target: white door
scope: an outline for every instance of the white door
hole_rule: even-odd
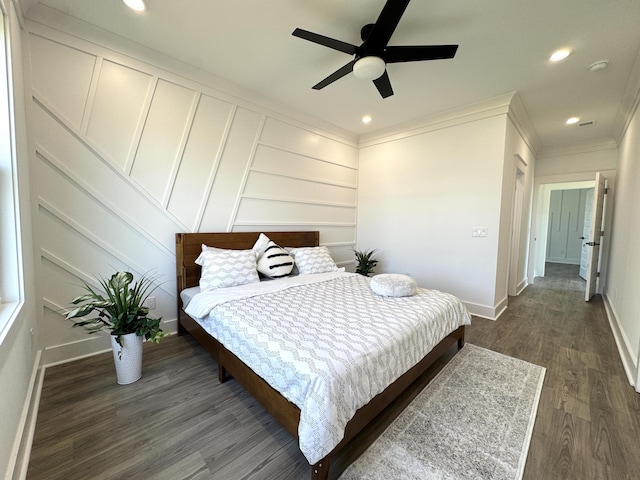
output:
[[[598,171],[596,175],[591,225],[589,237],[591,241],[585,242],[589,247],[588,262],[586,279],[587,283],[586,285],[585,300],[589,301],[595,293],[598,269],[598,262],[602,239],[603,231],[602,221],[603,217],[604,198],[606,191],[606,178]]]
[[[587,189],[586,192],[585,207],[583,231],[581,238],[582,242],[582,246],[580,258],[580,263],[579,276],[585,280],[587,279],[587,271],[589,256],[589,251],[590,247],[587,243],[591,241],[590,234],[592,220],[593,206],[594,189]]]

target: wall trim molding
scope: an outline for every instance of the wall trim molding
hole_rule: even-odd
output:
[[[54,121],[59,123],[64,128],[99,161],[110,169],[126,183],[134,188],[135,192],[145,199],[149,204],[168,218],[182,231],[186,231],[188,227],[185,225],[167,209],[163,207],[162,202],[155,198],[141,185],[132,177],[129,172],[124,171],[117,167],[115,162],[92,141],[86,137],[78,130],[58,111],[34,90],[33,98],[34,102],[42,108]],[[70,178],[77,178],[58,160],[41,145],[37,144],[35,146],[37,152],[50,162],[54,158],[56,166]],[[76,182],[96,198],[86,186],[78,182]],[[132,165],[125,167],[131,169]]]
[[[26,398],[24,403],[19,425],[12,452],[10,456],[10,463],[8,469],[8,478],[21,479],[26,478],[30,456],[35,430],[37,417],[40,401],[42,386],[44,378],[44,368],[41,367],[42,351],[38,350],[35,358]]]
[[[541,159],[552,158],[562,156],[580,155],[580,154],[596,152],[607,150],[616,149],[618,144],[612,140],[610,141],[587,145],[583,145],[575,147],[544,149],[537,154],[537,159]]]
[[[129,66],[161,77],[167,80],[199,91],[203,93],[261,113],[269,112],[269,116],[293,125],[303,124],[313,131],[322,130],[322,134],[328,138],[352,147],[357,147],[358,137],[351,132],[271,99],[264,97],[243,87],[153,50],[134,43],[121,37],[69,16],[55,9],[39,4],[29,10],[26,27],[29,32],[92,54],[118,61],[118,57]]]
[[[516,295],[520,295],[529,285],[529,283],[527,278],[526,275],[516,287]]]
[[[623,98],[619,105],[613,125],[612,131],[618,146],[623,139],[636,112],[640,106],[640,50],[638,52],[623,94]]]
[[[619,322],[618,317],[612,304],[611,303],[607,294],[603,294],[603,303],[605,308],[605,312],[611,328],[626,375],[630,385],[635,387],[638,391],[638,385],[636,385],[636,377],[638,370],[638,365],[636,360],[632,354],[632,350],[629,345],[629,342]]]
[[[527,146],[534,154],[542,148],[542,145],[537,132],[533,124],[518,92],[515,92],[511,100],[508,115],[516,129],[524,141]]]
[[[469,105],[455,109],[444,111],[431,116],[421,118],[408,123],[404,123],[382,130],[360,136],[359,149],[375,145],[419,135],[426,133],[497,116],[508,114],[510,106],[514,93],[504,95],[492,98],[479,103]]]
[[[114,249],[93,234],[42,199],[38,198],[40,208],[48,212],[54,217],[65,224],[76,232],[82,237],[94,244],[101,250],[114,258],[116,258],[140,275],[146,272],[138,263],[129,258],[121,252]],[[45,258],[70,273],[77,277],[83,277],[87,283],[93,283],[96,288],[95,279],[89,275],[76,269],[44,248],[41,248],[40,258]],[[158,288],[166,293],[167,295],[174,296],[175,292],[159,283]]]
[[[467,309],[471,315],[490,320],[497,320],[498,316],[496,313],[497,309],[496,307],[492,307],[462,300],[463,304],[467,307]]]
[[[350,184],[333,181],[326,180],[322,179],[318,179],[308,176],[288,174],[289,173],[277,172],[271,171],[263,168],[251,167],[249,171],[267,175],[298,180],[309,182],[317,184],[326,185],[344,188],[353,190],[357,190],[357,184]]]
[[[303,157],[320,162],[326,163],[348,169],[353,170],[357,170],[357,166],[344,164],[331,159],[314,156],[308,154],[303,152],[297,151],[293,149],[269,143],[262,140],[258,140],[257,143],[258,146],[279,151],[292,154]]]

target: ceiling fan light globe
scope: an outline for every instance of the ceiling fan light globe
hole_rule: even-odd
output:
[[[353,66],[353,72],[356,78],[363,80],[374,80],[380,77],[385,71],[386,66],[384,60],[379,57],[373,56],[367,56],[359,59]]]

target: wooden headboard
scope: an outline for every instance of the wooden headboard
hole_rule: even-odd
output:
[[[228,233],[176,233],[176,280],[178,305],[180,311],[181,307],[180,293],[183,289],[199,285],[200,275],[200,266],[194,263],[201,252],[201,245],[204,244],[208,246],[227,249],[252,249],[261,232],[230,232]],[[306,247],[319,245],[319,231],[294,231],[292,232],[263,232],[273,241],[283,247]]]

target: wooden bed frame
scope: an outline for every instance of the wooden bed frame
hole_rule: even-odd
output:
[[[294,438],[298,439],[298,427],[300,416],[299,408],[287,400],[220,343],[206,332],[199,324],[183,311],[180,293],[183,289],[199,285],[200,267],[194,263],[201,250],[201,244],[226,249],[251,249],[261,232],[234,232],[230,233],[176,233],[176,256],[178,319],[178,335],[189,333],[217,360],[219,381],[224,382],[229,372]],[[311,480],[328,480],[330,459],[423,373],[430,366],[453,345],[457,342],[459,349],[464,345],[464,325],[447,336],[417,364],[409,370],[367,404],[359,409],[346,426],[344,438],[331,453],[311,467]],[[294,247],[319,246],[319,231],[298,231],[296,232],[264,232],[272,241],[283,246]]]

